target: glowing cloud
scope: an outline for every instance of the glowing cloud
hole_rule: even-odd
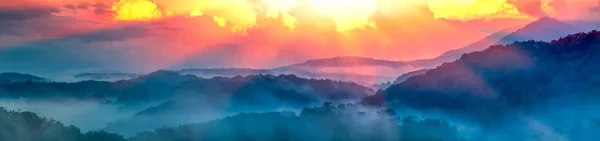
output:
[[[111,10],[115,12],[116,14],[114,18],[117,20],[150,20],[162,18],[164,16],[172,15],[174,13],[170,12],[166,12],[164,15],[162,11],[155,2],[147,0],[120,0],[120,1],[113,3]]]
[[[462,20],[484,19],[503,18],[526,18],[527,16],[520,13],[518,9],[515,5],[508,3],[507,0],[428,0],[429,9],[434,13],[435,18],[440,18]]]
[[[372,25],[371,18],[377,11],[377,7],[378,5],[377,0],[307,0],[309,5],[318,12],[324,15],[331,17],[335,23],[338,31],[348,31],[353,29],[360,28],[367,26]]]

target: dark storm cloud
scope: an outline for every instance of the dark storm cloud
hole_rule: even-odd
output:
[[[57,8],[51,7],[26,7],[22,8],[0,8],[0,22],[21,21],[36,18],[47,16],[51,15],[53,13],[60,12],[61,11]]]
[[[21,34],[25,24],[28,20],[47,17],[52,16],[53,13],[60,12],[59,8],[51,7],[24,7],[14,8],[4,7],[0,7],[0,35],[7,34]]]
[[[73,4],[68,4],[63,7],[74,10],[78,8]]]
[[[102,3],[99,3],[92,5],[94,8],[94,12],[96,15],[111,16],[115,14],[115,12],[110,9],[110,7],[105,4]]]
[[[86,3],[81,3],[77,5],[76,8],[83,9],[87,9],[89,5]]]

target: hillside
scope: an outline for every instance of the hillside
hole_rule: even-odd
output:
[[[139,93],[140,95],[127,94],[119,98],[120,102],[127,103],[141,103],[140,99],[151,97],[155,100],[165,100],[160,104],[139,112],[132,116],[115,122],[110,124],[107,129],[112,131],[134,133],[145,130],[152,129],[164,126],[170,126],[189,123],[193,123],[216,118],[226,115],[230,113],[260,111],[267,111],[279,109],[296,109],[321,103],[324,101],[355,101],[373,93],[373,90],[356,84],[327,80],[306,79],[298,77],[294,75],[262,75],[238,76],[230,78],[221,77],[217,77],[209,79],[198,78],[190,75],[184,76],[169,74],[174,72],[164,72],[160,75],[176,75],[167,77],[154,74],[125,82],[117,82],[120,83],[133,83],[136,85],[144,87],[152,92],[158,91],[151,87],[165,87],[165,94],[157,93]]]
[[[293,69],[302,68],[325,67],[346,67],[359,66],[370,65],[387,67],[394,68],[400,68],[405,66],[406,64],[404,62],[384,60],[363,57],[347,56],[340,56],[342,57],[337,57],[321,59],[309,60],[305,62],[297,64],[281,67],[275,69],[286,69],[295,68]]]
[[[132,79],[141,76],[140,74],[121,73],[82,73],[84,74],[80,74],[73,76],[77,79],[82,80],[87,80],[106,81],[114,81]]]
[[[428,72],[431,69],[423,69],[419,70],[406,73],[398,77],[392,84],[399,84],[405,81],[410,78],[415,76],[422,75]]]
[[[413,77],[402,83],[393,86],[363,100],[362,104],[396,107],[407,107],[424,110],[430,110],[435,109],[456,115],[467,116],[478,121],[488,124],[498,123],[505,117],[511,117],[519,113],[528,113],[533,117],[535,113],[557,108],[544,114],[547,114],[572,106],[583,106],[600,101],[600,91],[596,88],[600,83],[600,68],[596,64],[600,59],[600,32],[592,31],[588,33],[579,33],[567,36],[551,42],[538,42],[532,41],[515,43],[506,46],[500,45],[493,46],[486,50],[464,55],[458,61],[444,64],[422,75]],[[560,107],[556,107],[555,102],[562,103]],[[584,116],[579,118],[588,118]]]
[[[464,54],[487,49],[490,46],[495,44],[503,38],[513,32],[523,27],[521,26],[514,26],[516,27],[511,27],[491,34],[484,38],[468,45],[464,47],[452,50],[447,51],[437,57],[430,59],[423,59],[407,62],[415,66],[419,66],[422,68],[433,68],[447,62],[451,62],[456,60],[460,58]]]
[[[8,111],[0,106],[0,140],[5,141],[126,141],[122,136],[101,131],[93,131],[85,133],[81,133],[80,129],[74,126],[65,125],[58,121],[38,116],[34,113],[30,112]]]
[[[517,41],[526,41],[530,40],[543,41],[550,41],[558,38],[562,36],[583,31],[577,27],[550,17],[543,17],[526,25],[510,27],[494,33],[482,39],[461,48],[450,50],[437,57],[430,59],[423,59],[407,62],[405,63],[424,68],[433,68],[447,62],[451,62],[457,60],[464,54],[479,51],[486,49],[490,46],[498,44],[508,44]]]
[[[220,117],[231,113],[261,111],[268,111],[282,109],[297,109],[308,106],[312,106],[327,101],[352,102],[374,93],[372,89],[357,84],[344,82],[320,79],[309,79],[298,77],[294,75],[256,75],[229,77],[216,77],[207,79],[191,75],[182,75],[176,72],[168,71],[159,71],[132,79],[113,82],[95,81],[85,81],[73,83],[49,82],[25,82],[4,84],[0,85],[0,97],[9,100],[20,99],[42,101],[63,101],[78,100],[118,106],[122,110],[127,110],[150,106],[138,112],[132,116],[113,123],[110,127],[119,127],[119,132],[124,130],[134,132],[139,130],[124,128],[134,124],[137,129],[153,129],[159,127],[199,122]],[[204,116],[189,120],[180,119],[195,116]]]
[[[276,90],[273,88],[295,91],[308,91],[312,94],[321,94],[313,96],[328,100],[332,100],[350,98],[356,98],[369,94],[370,89],[356,84],[327,80],[308,79],[302,78],[292,75],[282,75],[278,76],[270,75],[253,75],[242,77],[217,77],[209,79],[202,78],[192,75],[181,75],[177,72],[165,71],[159,71],[133,79],[112,82],[96,81],[85,81],[72,83],[56,82],[23,82],[0,85],[0,91],[6,91],[0,96],[4,97],[21,98],[46,98],[50,97],[59,98],[75,98],[100,100],[117,98],[116,102],[122,104],[133,104],[146,102],[146,100],[163,100],[167,98],[175,97],[179,93],[183,91],[192,91],[196,94],[207,93],[217,91],[230,93],[241,88],[246,88],[250,85],[260,86],[258,90]]]
[[[229,77],[240,76],[257,75],[261,74],[266,75],[287,75],[292,74],[301,77],[305,78],[318,79],[327,79],[339,81],[352,82],[367,86],[374,82],[382,81],[391,79],[391,77],[387,76],[369,75],[352,72],[353,68],[336,68],[338,69],[347,70],[345,71],[319,71],[319,68],[304,68],[266,69],[260,69],[238,68],[214,68],[212,69],[185,69],[177,71],[182,74],[190,74],[205,78],[220,77]]]

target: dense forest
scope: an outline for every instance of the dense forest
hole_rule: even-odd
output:
[[[83,133],[77,127],[70,125],[65,125],[58,121],[37,116],[35,113],[29,112],[25,112],[9,111],[3,108],[0,108],[0,140],[3,141],[126,141],[126,139],[120,135],[109,133],[102,131],[94,131]]]
[[[321,107],[305,108],[297,115],[291,112],[251,113],[238,115],[222,119],[200,124],[186,125],[175,128],[164,128],[151,132],[142,133],[130,140],[135,141],[170,141],[183,140],[187,141],[224,140],[253,140],[276,141],[287,140],[291,141],[310,140],[318,141],[367,140],[391,140],[414,141],[456,141],[461,140],[457,133],[456,128],[443,121],[430,119],[420,120],[415,117],[408,117],[400,118],[394,110],[390,109],[386,109],[375,112],[359,111],[359,106],[354,104],[341,104],[336,106],[326,101]]]
[[[511,44],[493,46],[486,50],[463,55],[458,61],[444,64],[422,75],[412,77],[404,82],[392,86],[385,90],[378,91],[376,95],[365,98],[361,103],[372,106],[379,106],[412,109],[422,111],[438,111],[446,115],[450,115],[470,121],[475,121],[491,128],[504,127],[508,124],[523,124],[520,126],[528,126],[525,122],[530,122],[529,118],[543,122],[549,126],[552,130],[573,138],[577,137],[590,139],[595,136],[592,132],[600,130],[600,115],[591,107],[597,107],[600,100],[600,74],[600,65],[600,32],[595,30],[590,32],[573,34],[548,43],[536,41],[516,42]]]
[[[141,131],[150,130],[161,127],[201,122],[241,112],[266,111],[271,111],[283,109],[298,109],[318,105],[325,101],[350,102],[357,101],[370,94],[375,93],[372,89],[353,83],[320,79],[311,79],[301,78],[294,75],[257,75],[226,77],[215,77],[208,79],[190,75],[184,75],[171,71],[158,71],[137,78],[115,82],[95,81],[85,81],[72,83],[52,82],[37,82],[31,81],[0,84],[0,96],[4,100],[18,100],[23,99],[27,101],[44,101],[57,102],[53,105],[68,104],[74,102],[92,103],[119,111],[129,111],[134,112],[110,121],[106,124],[105,130],[131,135]]]
[[[414,141],[457,141],[461,140],[457,133],[456,127],[452,126],[444,121],[429,119],[420,120],[415,117],[408,117],[400,118],[394,110],[387,109],[372,113],[359,110],[358,106],[354,104],[343,104],[335,106],[326,101],[321,107],[304,108],[298,116],[292,112],[244,113],[218,120],[197,124],[184,125],[174,128],[162,128],[152,132],[144,132],[127,139],[120,135],[108,133],[101,131],[93,131],[82,134],[77,127],[64,125],[57,121],[40,117],[30,112],[17,112],[0,109],[0,140],[13,141],[135,141],[209,141],[240,140],[270,140],[274,141],[287,140],[313,140],[317,141],[336,140],[391,140]]]
[[[72,83],[54,82],[38,82],[30,81],[0,84],[0,97],[9,98],[43,99],[52,98],[75,98],[85,100],[113,100],[109,102],[127,105],[137,104],[155,100],[165,100],[180,96],[204,96],[208,98],[214,98],[213,102],[218,102],[218,98],[224,96],[231,97],[235,100],[243,102],[248,102],[244,99],[258,99],[250,97],[261,96],[266,96],[275,98],[295,106],[306,106],[307,103],[320,103],[326,100],[352,100],[359,99],[373,92],[371,89],[357,84],[344,82],[319,79],[307,79],[298,77],[294,75],[257,75],[226,77],[216,77],[208,79],[203,78],[192,75],[182,75],[178,73],[169,71],[158,71],[153,73],[133,79],[119,81],[115,82],[93,81],[85,81]]]

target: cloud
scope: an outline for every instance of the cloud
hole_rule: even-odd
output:
[[[93,4],[94,10],[94,12],[96,15],[111,16],[111,17],[115,15],[116,13],[110,9],[110,7],[102,3],[98,3],[94,5]]]
[[[85,43],[99,42],[112,41],[121,41],[129,39],[142,37],[148,34],[150,34],[149,33],[151,29],[143,27],[143,25],[138,25],[140,26],[130,26],[118,28],[102,30],[98,31],[71,36],[71,38],[74,38],[80,40]]]
[[[54,13],[60,12],[59,8],[51,7],[34,6],[20,7],[0,7],[0,26],[0,35],[5,34],[20,34],[23,29],[24,25],[22,23],[32,19],[41,18],[50,16]]]
[[[0,8],[0,22],[1,22],[21,21],[25,20],[42,17],[51,15],[52,14],[61,11],[57,8],[51,7],[31,7],[15,8],[11,8],[3,7],[5,8]]]
[[[89,6],[91,6],[87,3],[80,3],[78,4],[67,4],[63,7],[73,10],[82,9],[88,9]]]
[[[544,0],[516,0],[512,1],[507,1],[510,3],[516,6],[519,11],[525,14],[535,17],[542,17],[546,15],[545,11],[542,8],[543,3],[542,1]]]
[[[589,10],[593,13],[600,13],[600,3],[599,1],[598,6],[594,7],[593,7]]]

